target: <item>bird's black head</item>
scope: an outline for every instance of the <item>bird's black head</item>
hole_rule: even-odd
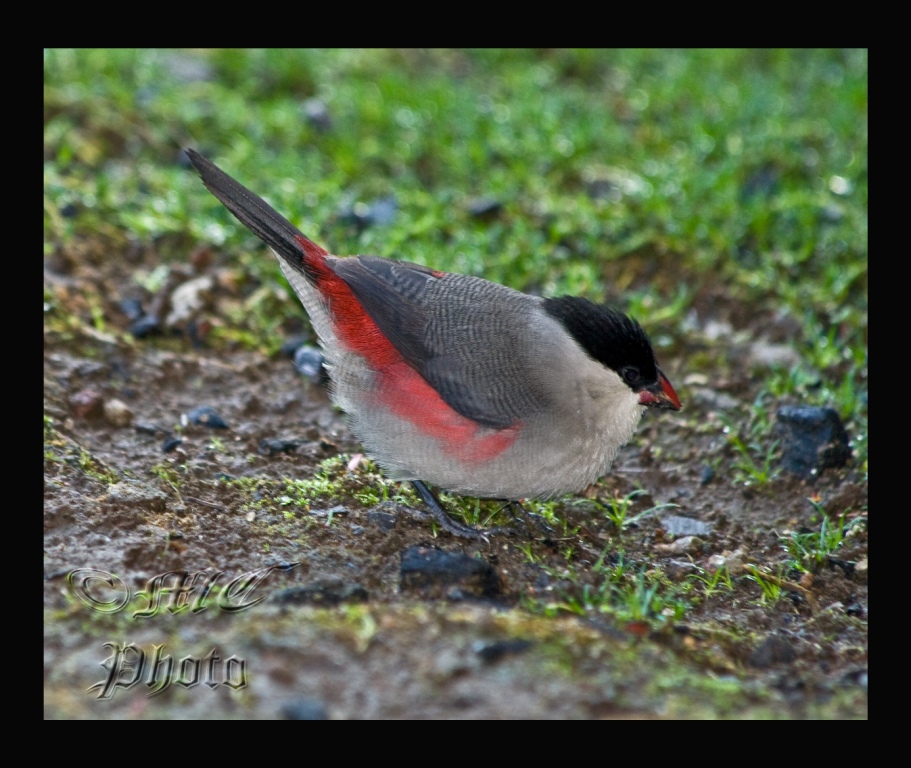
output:
[[[651,342],[639,323],[622,313],[604,305],[597,304],[580,297],[565,296],[543,300],[543,305],[546,312],[561,323],[582,348],[595,360],[616,372],[634,392],[650,392],[658,396],[655,402],[646,395],[641,399],[642,404],[678,409],[680,405],[675,393],[657,366]]]

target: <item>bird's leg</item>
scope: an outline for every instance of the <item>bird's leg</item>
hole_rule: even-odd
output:
[[[410,481],[422,499],[442,528],[455,536],[472,539],[485,539],[487,535],[502,532],[509,529],[499,527],[479,530],[473,527],[459,523],[452,519],[444,509],[438,498],[428,486],[421,481]]]

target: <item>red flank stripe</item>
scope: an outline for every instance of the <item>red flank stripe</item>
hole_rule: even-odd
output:
[[[348,286],[332,269],[326,261],[327,251],[306,238],[296,237],[303,250],[307,272],[311,275],[317,289],[328,302],[338,340],[349,350],[362,356],[378,376],[378,404],[418,427],[421,432],[439,441],[444,451],[454,458],[468,464],[476,464],[493,458],[507,449],[517,439],[520,424],[496,431],[488,430],[453,410],[416,370],[410,366],[365,311]]]
[[[426,381],[405,361],[383,367],[379,374],[380,403],[397,415],[411,422],[423,433],[438,440],[446,453],[466,464],[475,464],[492,459],[510,447],[518,436],[521,425],[517,424],[497,431],[491,431],[454,411]]]
[[[305,238],[297,237],[298,241],[304,250],[307,270],[315,276],[315,285],[327,302],[335,323],[335,331],[339,340],[347,349],[363,356],[374,371],[402,360],[401,355],[382,333],[357,300],[347,284],[334,272],[325,260],[326,251]]]

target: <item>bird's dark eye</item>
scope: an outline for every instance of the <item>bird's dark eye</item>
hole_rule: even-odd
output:
[[[637,367],[631,366],[626,366],[621,371],[621,375],[625,381],[627,383],[631,385],[637,383],[640,378],[640,373]]]

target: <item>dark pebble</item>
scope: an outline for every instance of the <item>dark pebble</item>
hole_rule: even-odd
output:
[[[271,601],[281,605],[305,605],[334,606],[342,603],[359,602],[366,602],[369,598],[369,594],[364,587],[356,583],[345,583],[335,580],[315,581],[310,584],[285,588],[272,594]]]
[[[261,452],[271,455],[281,453],[291,453],[305,441],[298,439],[265,438],[260,441],[259,446]]]
[[[469,214],[474,217],[481,218],[493,218],[503,209],[503,203],[497,199],[486,197],[481,197],[469,201],[467,208]]]
[[[183,442],[181,438],[177,436],[173,436],[164,440],[162,444],[162,452],[167,453],[171,452],[174,450]]]
[[[483,560],[460,553],[449,552],[433,547],[414,546],[403,551],[400,572],[402,589],[421,591],[425,596],[444,595],[452,599],[463,599],[467,597],[492,597],[498,595],[500,591],[499,577],[491,565]]]
[[[804,406],[782,406],[778,410],[774,432],[781,442],[782,454],[780,462],[783,469],[804,479],[810,479],[826,468],[837,468],[845,465],[851,455],[847,433],[836,411],[828,407]]]
[[[524,652],[533,646],[533,641],[522,639],[512,639],[487,643],[478,643],[475,647],[476,654],[484,661],[490,663],[498,660],[508,655],[517,654]]]
[[[851,579],[855,572],[856,563],[836,558],[830,556],[827,558],[828,564],[830,569],[839,568],[847,579]]]
[[[139,422],[134,425],[136,432],[141,434],[156,435],[163,433],[167,434],[168,430],[157,425],[143,422]]]
[[[124,298],[119,303],[119,307],[125,316],[132,322],[138,321],[144,315],[144,311],[141,302],[138,298]]]
[[[285,703],[281,706],[280,711],[281,716],[287,720],[328,720],[329,718],[325,705],[321,700],[305,698]]]
[[[77,392],[71,399],[71,404],[77,417],[88,420],[100,418],[103,413],[103,407],[104,401],[102,393],[92,388],[88,388]]]
[[[162,328],[160,320],[154,316],[145,314],[130,325],[129,332],[136,338],[144,338],[162,333]]]
[[[767,637],[750,655],[748,663],[755,668],[764,669],[776,663],[790,663],[796,658],[796,654],[791,643],[785,638],[780,635],[772,635]]]
[[[341,221],[355,225],[359,231],[374,225],[388,225],[394,221],[397,210],[397,203],[395,197],[389,196],[377,200],[370,204],[359,203],[343,208],[340,212]]]
[[[193,424],[208,427],[214,429],[227,429],[228,425],[217,411],[212,406],[201,406],[190,411],[187,415],[188,420]]]
[[[387,532],[391,530],[396,526],[397,520],[396,515],[389,512],[382,511],[377,509],[372,509],[367,512],[367,521],[372,525],[379,527],[382,531]]]
[[[325,362],[325,358],[322,352],[317,348],[309,345],[305,345],[298,348],[294,354],[293,360],[294,365],[298,372],[306,376],[315,383],[325,382],[328,378],[326,370],[324,366]]]
[[[594,179],[586,185],[586,190],[589,196],[594,199],[606,199],[616,190],[620,191],[616,184],[607,179]]]
[[[704,465],[700,474],[700,485],[705,486],[714,480],[716,476],[716,473],[713,467],[709,465]]]

